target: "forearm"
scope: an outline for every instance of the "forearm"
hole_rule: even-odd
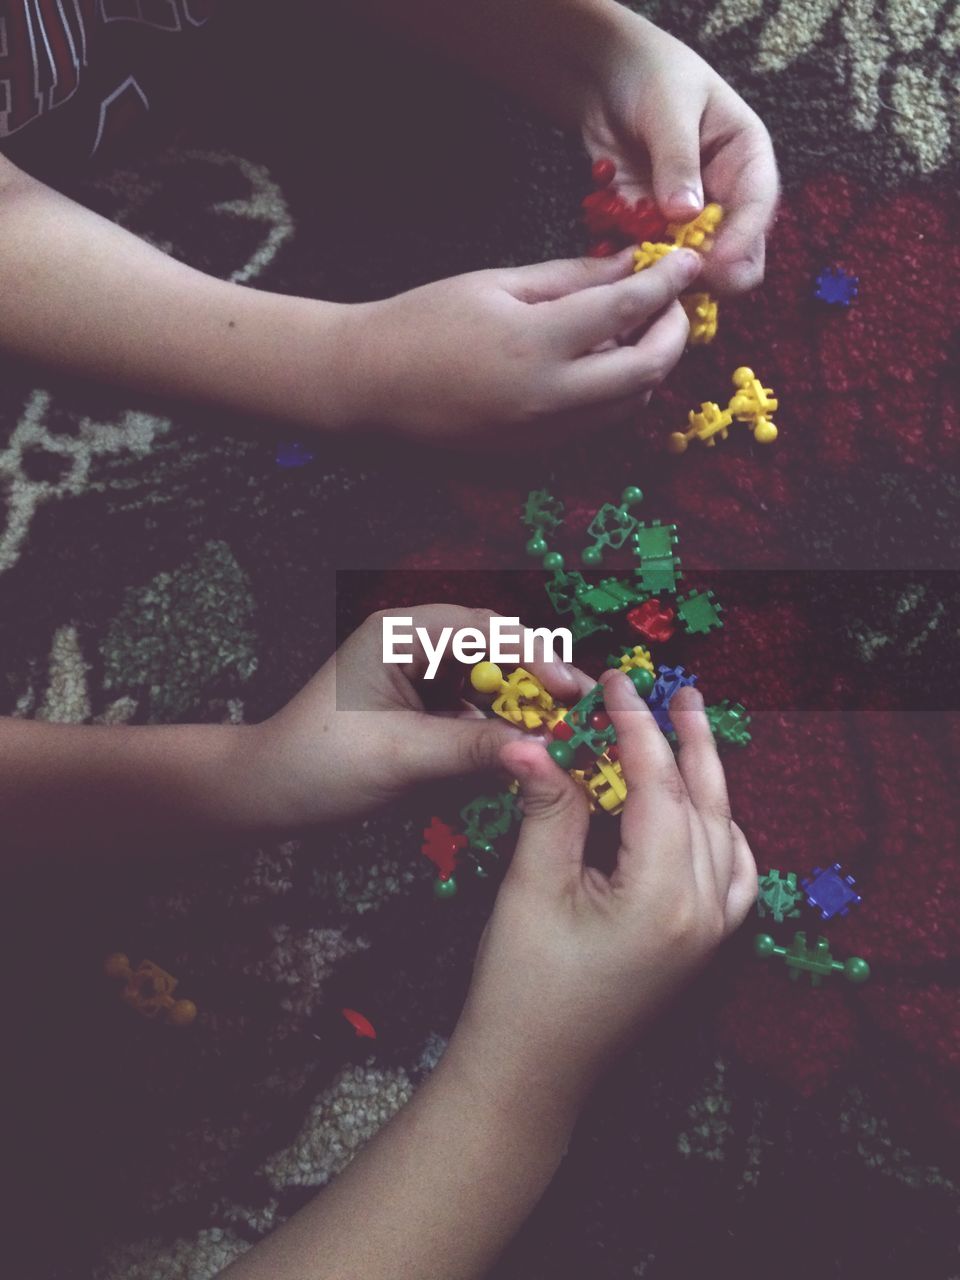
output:
[[[582,107],[580,92],[603,64],[624,22],[640,21],[615,0],[411,0],[400,7],[392,0],[360,0],[361,6],[381,24],[401,34],[407,34],[496,79],[515,92],[532,101],[560,124],[578,124]]]
[[[543,1193],[566,1149],[573,1116],[552,1110],[549,1099],[518,1097],[501,1106],[479,1090],[446,1057],[409,1104],[377,1135],[332,1185],[269,1238],[223,1273],[231,1280],[377,1280],[466,1280],[484,1275]]]
[[[0,345],[13,353],[88,376],[154,392],[234,407],[245,412],[336,428],[352,421],[357,415],[348,346],[351,307],[262,292],[210,277],[173,259],[128,232],[28,177],[0,160]]]
[[[111,852],[155,843],[162,847],[196,838],[206,839],[257,830],[254,789],[250,784],[250,729],[245,726],[215,725],[171,726],[80,726],[0,719],[0,844],[9,856],[48,852]]]

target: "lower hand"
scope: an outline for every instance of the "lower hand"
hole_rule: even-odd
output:
[[[367,389],[362,413],[372,422],[396,427],[409,436],[461,444],[482,434],[509,446],[541,444],[560,428],[597,430],[633,416],[682,355],[688,336],[688,322],[676,299],[701,270],[699,255],[684,249],[635,276],[630,252],[606,260],[570,260],[477,272],[434,283],[387,300],[357,307],[355,380]]]
[[[609,1057],[646,1024],[743,920],[757,894],[756,869],[746,839],[731,819],[724,775],[699,693],[691,688],[678,693],[670,706],[680,745],[677,759],[630,680],[619,672],[605,674],[605,707],[614,724],[629,796],[622,814],[618,860],[611,877],[584,865],[583,856],[589,818],[583,790],[533,741],[514,741],[500,752],[504,767],[520,779],[524,816],[518,846],[479,950],[471,991],[448,1052],[448,1069],[465,1074],[473,1087],[504,1101],[523,1097],[525,1106],[551,1106],[566,1120]]]
[[[476,708],[455,697],[447,714],[430,714],[424,706],[426,656],[420,641],[413,642],[413,662],[401,665],[383,663],[383,613],[370,616],[345,642],[303,690],[269,720],[246,731],[243,805],[264,816],[263,826],[286,832],[313,825],[363,815],[390,802],[412,787],[433,780],[499,768],[501,748],[522,733],[501,720],[488,719]],[[488,636],[491,612],[438,603],[388,612],[413,618],[412,629],[425,628],[434,646],[443,628],[474,627]],[[527,664],[559,702],[569,702],[582,696],[584,677],[557,661]]]

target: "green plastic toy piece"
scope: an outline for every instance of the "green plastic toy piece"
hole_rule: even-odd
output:
[[[453,874],[445,878],[439,877],[435,879],[433,887],[434,896],[438,899],[442,900],[446,900],[455,896],[457,892],[457,884]]]
[[[753,738],[748,729],[750,718],[742,704],[730,704],[727,699],[720,703],[706,708],[706,714],[715,737],[722,741],[741,746],[747,746]]]
[[[786,918],[800,917],[799,905],[803,900],[803,891],[797,887],[797,877],[795,873],[787,873],[783,879],[779,870],[773,869],[759,880],[759,889],[757,901],[758,914],[762,919],[769,914],[779,924]]]
[[[646,599],[645,594],[628,581],[610,577],[601,580],[597,585],[585,584],[585,587],[577,592],[577,599],[581,605],[598,614],[612,614],[621,612]]]
[[[492,796],[481,795],[469,802],[460,812],[460,818],[471,849],[486,856],[496,853],[491,842],[506,833],[514,821],[519,821],[520,813],[516,795],[508,790]]]
[[[604,504],[596,513],[587,530],[587,536],[595,541],[582,552],[581,559],[589,566],[601,565],[604,549],[620,550],[637,525],[637,519],[629,514],[629,508],[642,502],[644,493],[636,486],[629,486],[622,491],[620,505]]]
[[[521,515],[522,523],[528,528],[537,530],[541,533],[553,533],[563,524],[564,503],[545,490],[529,491]]]
[[[563,571],[562,564],[554,569],[553,578],[545,584],[545,589],[553,607],[558,614],[573,614],[570,626],[573,641],[576,642],[600,631],[612,629],[598,619],[582,602],[583,595],[592,589],[580,573]]]
[[[870,970],[868,963],[860,957],[851,957],[843,963],[833,959],[826,939],[819,936],[813,948],[808,947],[805,933],[798,930],[788,948],[777,945],[773,937],[766,934],[757,935],[754,940],[754,952],[759,957],[764,958],[774,955],[783,958],[790,972],[791,980],[797,980],[801,973],[808,973],[812,986],[819,986],[823,978],[837,972],[842,973],[847,980],[857,985],[869,980]]]
[[[633,552],[640,562],[635,572],[643,590],[649,594],[672,593],[676,591],[677,582],[682,576],[680,561],[674,551],[677,541],[676,526],[672,524],[664,526],[658,520],[649,525],[639,524],[633,534]]]
[[[722,606],[715,603],[714,593],[710,591],[703,593],[693,589],[686,597],[676,597],[676,614],[681,621],[687,634],[705,634],[724,625],[721,618]]]

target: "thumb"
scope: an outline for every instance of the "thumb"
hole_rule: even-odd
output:
[[[557,259],[505,270],[500,274],[508,291],[520,301],[530,303],[553,300],[587,288],[613,283],[629,276],[634,268],[633,251],[632,247],[608,258],[591,258]]]
[[[505,746],[526,737],[522,730],[513,727],[501,719],[478,717],[450,718],[438,716],[425,716],[424,732],[412,735],[406,730],[410,769],[417,781],[451,777],[480,772],[501,771],[501,753]]]
[[[673,222],[687,222],[703,209],[704,196],[700,165],[699,115],[678,111],[675,104],[671,103],[646,142],[651,158],[654,195],[661,212]]]
[[[589,822],[589,808],[585,794],[570,775],[553,762],[541,744],[528,740],[510,743],[501,752],[502,767],[518,778],[523,810],[523,820],[509,875],[556,886],[559,881],[580,873]]]

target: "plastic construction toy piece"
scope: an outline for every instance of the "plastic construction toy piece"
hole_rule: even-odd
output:
[[[706,708],[706,714],[714,736],[720,740],[734,745],[747,746],[753,738],[748,730],[750,718],[742,704],[738,703],[731,704],[727,699],[720,703]]]
[[[674,668],[661,665],[653,688],[647,700],[650,709],[658,725],[665,734],[674,733],[674,727],[669,715],[669,705],[675,695],[681,688],[696,684],[698,677],[692,674],[688,675],[682,665]]]
[[[854,956],[841,963],[833,959],[826,938],[818,937],[814,947],[808,947],[805,932],[799,931],[794,936],[789,948],[776,945],[774,938],[766,934],[757,935],[754,941],[754,952],[759,957],[764,958],[774,955],[783,958],[790,972],[791,979],[797,980],[801,973],[808,973],[812,986],[819,986],[823,978],[837,972],[842,973],[847,980],[857,985],[870,979],[870,967],[864,959]]]
[[[676,251],[678,245],[646,240],[634,252],[634,273],[642,271],[653,265],[669,254]]]
[[[668,440],[668,448],[672,453],[679,454],[685,452],[692,439],[699,439],[709,447],[715,447],[717,439],[726,440],[733,421],[733,415],[729,409],[722,410],[716,402],[703,402],[699,411],[690,411],[688,418],[688,431],[672,433]]]
[[[667,235],[673,238],[676,248],[691,248],[704,253],[709,252],[715,236],[724,216],[723,207],[716,203],[708,203],[697,217],[685,223],[668,224]]]
[[[547,747],[548,754],[562,769],[569,770],[591,764],[589,756],[602,756],[616,741],[616,733],[613,724],[604,709],[604,695],[602,685],[598,684],[572,707],[566,711],[552,728],[553,740]]]
[[[554,568],[552,579],[545,584],[545,590],[555,611],[560,615],[573,614],[570,626],[572,638],[575,643],[599,631],[612,629],[606,624],[600,621],[586,608],[582,598],[590,592],[590,586],[580,573],[563,571],[561,557],[561,566]]]
[[[626,646],[620,655],[609,655],[607,659],[607,667],[621,670],[625,674],[637,669],[643,669],[652,675],[656,675],[650,652],[644,646],[638,645],[631,648]]]
[[[859,278],[854,274],[845,272],[841,269],[827,267],[816,276],[814,297],[819,301],[832,306],[848,308],[859,292]]]
[[[639,524],[633,535],[633,553],[641,562],[635,573],[644,591],[652,594],[675,591],[677,580],[682,577],[679,559],[673,550],[677,542],[676,525],[663,525],[655,520],[651,525]]]
[[[637,519],[629,514],[629,508],[638,505],[643,499],[642,491],[637,486],[628,486],[622,492],[620,506],[609,503],[603,505],[597,512],[587,530],[587,536],[594,540],[582,553],[581,557],[585,565],[596,566],[601,565],[604,549],[620,550],[637,525]]]
[[[580,605],[599,615],[619,613],[632,606],[646,599],[646,593],[638,589],[635,584],[613,577],[603,579],[593,586],[588,584],[577,592],[577,599]]]
[[[724,625],[721,618],[722,606],[715,603],[714,593],[710,591],[703,593],[693,589],[686,597],[678,596],[676,602],[676,612],[687,634],[705,634]]]
[[[495,855],[493,841],[507,832],[514,821],[519,821],[520,814],[515,792],[509,789],[495,795],[482,795],[475,798],[462,808],[459,815],[471,850],[486,855]]]
[[[830,920],[836,916],[847,917],[850,906],[859,904],[862,900],[853,888],[855,881],[852,876],[842,874],[841,863],[836,863],[826,870],[815,868],[811,876],[802,880],[802,887],[806,894],[807,903],[811,908],[819,910],[823,921]]]
[[[773,388],[765,388],[749,367],[740,367],[733,372],[732,379],[736,391],[728,406],[729,411],[737,421],[749,424],[758,443],[769,443],[777,439],[778,431],[770,416],[777,411],[779,402],[774,396]]]
[[[562,502],[545,490],[529,492],[521,514],[521,519],[524,525],[533,531],[531,537],[526,546],[527,553],[533,556],[544,557],[550,552],[544,534],[555,532],[563,522],[564,507]]]
[[[357,1037],[364,1038],[377,1039],[377,1033],[371,1022],[363,1015],[354,1010],[347,1008],[342,1008],[341,1013],[345,1020],[353,1027]]]
[[[627,623],[637,635],[651,643],[664,643],[670,640],[676,632],[674,608],[657,599],[650,599],[628,612],[626,616]]]
[[[437,817],[432,817],[430,826],[423,831],[424,842],[420,850],[436,867],[440,880],[449,880],[453,876],[457,866],[457,854],[469,843],[464,835],[454,832],[452,828]]]
[[[278,467],[286,469],[293,469],[307,465],[315,460],[316,454],[302,442],[296,441],[278,443],[276,448],[275,461]]]
[[[622,810],[627,794],[627,788],[619,762],[606,757],[602,757],[597,760],[594,770],[584,776],[583,781],[592,804],[612,815],[616,815]]]
[[[681,296],[680,301],[686,314],[690,326],[689,345],[706,345],[713,341],[716,335],[718,326],[718,304],[716,299],[706,292],[696,292]]]
[[[773,869],[760,879],[757,906],[758,915],[762,918],[770,914],[776,923],[782,923],[785,918],[799,917],[803,894],[797,885],[797,877],[795,873],[788,873],[782,878],[779,870]]]
[[[496,695],[491,708],[494,714],[513,724],[529,729],[537,729],[556,718],[554,700],[537,678],[522,668],[517,668],[505,677],[497,664],[490,662],[481,662],[472,667],[470,679],[472,687],[479,692]]]
[[[107,976],[124,982],[121,999],[145,1018],[155,1019],[162,1015],[169,1024],[177,1026],[188,1026],[197,1018],[197,1007],[192,1001],[184,999],[174,1000],[174,993],[178,985],[178,980],[149,960],[144,960],[133,970],[127,955],[116,953],[107,957],[103,968]]]

